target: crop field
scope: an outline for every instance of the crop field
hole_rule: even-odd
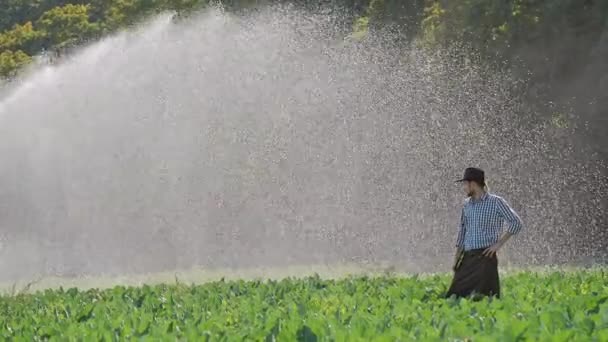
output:
[[[50,289],[27,294],[7,295],[0,297],[0,339],[17,341],[58,340],[115,341],[121,340],[302,341],[518,341],[532,340],[551,341],[608,341],[608,271],[603,268],[581,270],[511,273],[502,277],[503,297],[499,300],[458,300],[441,298],[450,280],[447,275],[417,276],[361,276],[332,280],[314,276],[299,279],[291,278],[265,281],[223,280],[197,285],[179,283],[132,287],[118,286],[106,289]]]

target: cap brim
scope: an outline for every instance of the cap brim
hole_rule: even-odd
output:
[[[461,182],[468,181],[465,179],[462,179],[455,181],[456,183]]]

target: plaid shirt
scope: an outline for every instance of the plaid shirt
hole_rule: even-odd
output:
[[[457,247],[467,250],[487,248],[499,241],[504,221],[508,222],[508,226],[507,231],[513,234],[517,234],[522,228],[522,222],[520,218],[504,199],[494,194],[485,193],[478,201],[472,198],[467,199],[462,210],[460,226],[457,241]]]

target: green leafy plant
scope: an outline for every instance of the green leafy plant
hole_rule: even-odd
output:
[[[442,299],[449,280],[447,276],[411,277],[356,277],[339,280],[323,280],[317,277],[276,281],[224,281],[198,285],[175,284],[99,290],[62,289],[0,297],[0,338],[20,340],[117,340],[149,338],[153,339],[204,340],[327,341],[464,340],[487,341],[546,340],[557,341],[605,341],[608,337],[608,272],[599,269],[544,273],[522,272],[503,277],[504,296],[499,300]]]

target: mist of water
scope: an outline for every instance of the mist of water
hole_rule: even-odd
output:
[[[238,18],[213,10],[179,24],[164,16],[134,32],[116,35],[94,44],[55,66],[41,68],[3,91],[0,102],[0,223],[1,227],[0,278],[11,279],[53,274],[62,275],[141,272],[193,267],[249,267],[331,263],[389,263],[408,271],[445,270],[451,259],[463,193],[454,182],[466,166],[477,165],[487,170],[492,191],[504,196],[520,213],[527,227],[505,250],[504,261],[515,264],[564,262],[606,253],[600,237],[605,227],[605,184],[602,166],[568,147],[568,133],[535,119],[516,95],[519,83],[443,52],[433,53],[412,47],[399,48],[370,39],[363,42],[342,41],[327,17],[274,8]],[[584,231],[585,239],[572,241]]]

